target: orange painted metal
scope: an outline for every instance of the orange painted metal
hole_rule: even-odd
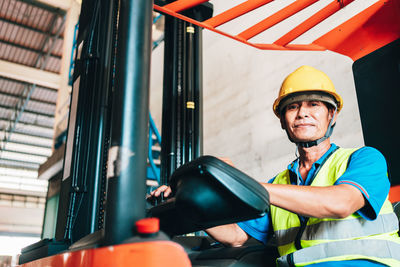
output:
[[[250,43],[243,39],[234,36],[217,29],[209,25],[187,17],[178,13],[172,11],[163,7],[156,5],[154,5],[154,9],[165,14],[173,16],[179,19],[181,19],[201,27],[215,32],[225,36],[236,40],[257,48],[257,45]],[[270,44],[269,47],[273,50],[282,50],[282,48],[279,48],[275,45]]]
[[[355,0],[346,0],[340,1],[334,0],[334,1],[306,20],[293,29],[276,41],[274,43],[281,46],[285,46],[298,37],[324,20],[330,16],[334,14],[342,8],[354,1]]]
[[[316,0],[298,0],[251,27],[243,30],[240,34],[234,35],[215,28],[221,25],[264,5],[267,5],[272,0],[249,0],[238,5],[215,16],[204,22],[200,22],[187,17],[176,11],[189,8],[200,3],[207,2],[204,0],[179,0],[162,7],[157,5],[153,6],[155,10],[170,15],[231,38],[256,48],[267,50],[330,50],[350,57],[355,60],[391,42],[400,38],[400,0],[381,0],[356,15],[334,29],[324,34],[319,38],[311,43],[307,44],[293,44],[289,43],[304,33],[354,0],[336,0],[285,34],[273,43],[255,43],[248,40],[298,12],[316,2]]]
[[[144,218],[139,220],[135,222],[136,231],[140,234],[151,234],[159,232],[160,228],[160,222],[159,218],[152,217],[150,218]]]
[[[186,267],[191,266],[190,260],[182,247],[176,243],[169,241],[154,241],[147,242],[124,244],[99,248],[82,250],[59,254],[20,265],[22,267],[43,267],[47,266],[56,267],[100,267],[123,266],[152,267]]]
[[[400,38],[400,0],[381,0],[336,28],[314,41],[314,43],[332,51],[348,56],[354,60],[354,61]]]
[[[393,186],[390,188],[389,195],[389,200],[391,203],[400,202],[400,185],[395,185],[397,186]]]
[[[277,12],[258,23],[237,35],[243,39],[248,40],[259,34],[280,22],[292,16],[298,12],[306,8],[319,0],[300,0],[293,3]]]
[[[269,3],[273,1],[274,0],[249,0],[245,2],[236,6],[205,21],[204,24],[206,24],[212,27],[217,27],[225,23],[245,14],[264,5]]]
[[[205,2],[208,2],[208,0],[180,0],[176,1],[164,6],[165,8],[175,12],[179,12],[190,8]]]

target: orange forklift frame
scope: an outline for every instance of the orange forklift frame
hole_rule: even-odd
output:
[[[127,244],[123,244],[98,248],[87,249],[63,253],[26,263],[20,266],[27,267],[42,267],[46,266],[59,267],[98,267],[121,266],[159,266],[182,267],[186,267],[191,266],[189,259],[181,246],[171,241],[155,241],[151,242],[146,242]]]
[[[273,2],[273,0],[248,0],[221,13],[216,15],[205,21],[201,22],[188,17],[179,13],[192,7],[208,1],[209,0],[178,0],[163,6],[155,4],[154,9],[158,11],[186,21],[236,40],[256,48],[266,50],[300,50],[319,51],[330,50],[348,56],[354,60],[354,61],[400,38],[400,23],[398,23],[400,15],[400,1],[396,0],[380,0],[375,3],[361,12],[309,44],[291,44],[291,42],[312,28],[354,1],[355,0],[335,0],[279,38],[279,39],[272,43],[255,43],[248,40],[256,36],[317,2],[317,0],[298,0],[250,27],[242,30],[239,34],[233,35],[218,29],[218,27],[269,3]]]

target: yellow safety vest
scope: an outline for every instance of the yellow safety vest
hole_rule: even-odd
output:
[[[281,257],[277,259],[278,266],[302,266],[329,261],[337,261],[361,259],[371,260],[391,266],[400,266],[400,239],[397,233],[399,224],[390,202],[386,199],[376,219],[372,221],[366,220],[356,213],[342,219],[323,218],[325,219],[310,218],[302,223],[297,214],[288,211],[275,206],[271,205],[271,218],[274,232]],[[345,172],[349,158],[356,149],[347,149],[339,148],[327,158],[317,172],[310,186],[331,186]],[[274,179],[274,184],[291,184],[289,170],[285,170]]]

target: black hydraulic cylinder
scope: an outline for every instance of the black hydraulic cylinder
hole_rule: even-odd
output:
[[[193,110],[187,109],[189,116],[192,121],[189,125],[188,132],[188,138],[192,143],[188,152],[191,156],[191,160],[197,158],[203,155],[203,100],[202,102],[203,94],[203,63],[202,28],[195,25],[191,25],[192,28],[188,34],[192,33],[189,39],[189,49],[188,64],[193,67],[189,67],[189,74],[191,82],[188,86],[188,102],[193,101]],[[207,2],[197,6],[187,11],[186,15],[199,21],[204,21],[212,17],[213,9],[213,5]]]
[[[161,184],[168,184],[168,179],[176,167],[176,159],[177,151],[176,147],[177,135],[177,121],[176,117],[177,112],[178,62],[178,55],[179,51],[178,46],[178,19],[171,16],[165,16],[165,24],[164,51],[169,51],[164,53],[163,95],[162,112],[162,129],[161,158],[162,160],[160,174],[161,180]]]
[[[179,58],[178,65],[178,94],[178,109],[177,114],[178,129],[176,145],[177,145],[177,154],[176,169],[182,165],[187,162],[186,153],[185,153],[187,145],[186,134],[187,129],[186,110],[187,84],[187,82],[190,77],[188,77],[187,50],[187,45],[186,41],[188,37],[186,33],[187,22],[179,20],[178,35]]]
[[[195,159],[203,155],[203,100],[202,102],[203,94],[203,64],[202,57],[203,59],[202,48],[202,27],[194,26],[195,31],[194,36],[194,64],[195,68],[194,75],[194,90],[193,94],[194,104],[196,111],[194,114],[194,122],[193,137],[194,141],[193,150],[193,155]]]
[[[115,92],[113,98],[111,145],[109,152],[107,177],[108,181],[105,227],[105,237],[104,241],[106,245],[117,244],[134,235],[134,224],[137,220],[145,217],[146,168],[148,135],[149,81],[151,49],[151,33],[153,0],[121,0],[119,17],[117,54],[115,80]]]
[[[197,111],[195,106],[194,97],[194,80],[195,73],[199,68],[195,66],[194,49],[194,40],[195,28],[191,23],[187,23],[185,28],[186,36],[185,45],[186,63],[186,78],[185,83],[186,93],[184,107],[185,130],[184,132],[185,148],[184,155],[185,161],[190,161],[195,158],[194,153],[194,125],[194,115]]]

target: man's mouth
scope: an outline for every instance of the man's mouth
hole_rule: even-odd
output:
[[[314,124],[310,123],[303,123],[299,124],[295,124],[294,127],[295,128],[305,127],[314,126]]]

